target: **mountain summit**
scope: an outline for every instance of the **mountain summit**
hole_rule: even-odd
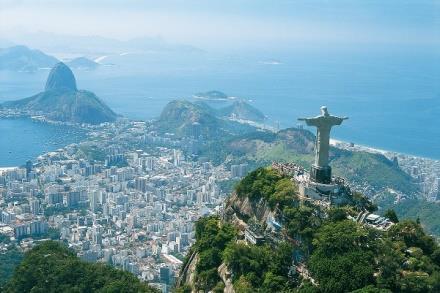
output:
[[[65,64],[60,62],[53,67],[49,74],[44,91],[28,98],[4,103],[3,107],[20,111],[30,115],[42,115],[51,120],[65,122],[76,123],[99,124],[105,122],[111,122],[116,120],[117,115],[93,93],[89,91],[77,89],[76,82],[74,75],[70,68]]]
[[[204,103],[193,103],[183,100],[175,100],[168,103],[162,112],[159,119],[155,124],[159,131],[164,132],[171,132],[180,137],[185,136],[200,137],[213,139],[214,138],[224,138],[233,135],[241,134],[256,131],[253,126],[232,121],[219,117],[215,109]]]
[[[69,90],[76,91],[77,89],[76,85],[76,81],[73,73],[69,67],[63,63],[59,62],[52,68],[49,74],[45,87],[45,91],[56,90]]]
[[[264,114],[259,110],[245,101],[243,100],[238,100],[231,105],[226,107],[219,110],[219,114],[223,116],[237,119],[248,120],[258,122],[264,122],[265,118],[266,118]]]

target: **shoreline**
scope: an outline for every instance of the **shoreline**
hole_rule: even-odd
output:
[[[440,159],[436,159],[427,157],[404,153],[396,151],[383,149],[376,147],[348,142],[340,139],[330,138],[330,145],[337,148],[353,151],[361,152],[365,152],[383,155],[391,160],[394,157],[404,157],[427,161],[440,162]],[[48,119],[41,115],[27,115],[22,113],[18,115],[0,115],[0,120],[5,119],[28,119],[35,123],[40,123],[55,126],[66,126],[87,131],[92,130],[83,124],[55,121]],[[248,120],[238,119],[231,119],[229,120],[244,124],[247,124],[266,131],[276,132],[276,128],[265,124]],[[20,165],[16,166],[0,166],[0,173],[5,171],[5,169],[11,169],[20,167]],[[132,122],[137,120],[128,119]],[[0,114],[3,114],[0,110]]]
[[[394,157],[402,156],[417,159],[427,160],[439,163],[440,159],[438,159],[427,157],[411,154],[391,150],[387,150],[371,146],[349,142],[337,139],[332,139],[331,137],[330,141],[330,145],[334,147],[356,151],[362,151],[370,153],[379,154],[389,157],[396,156]]]

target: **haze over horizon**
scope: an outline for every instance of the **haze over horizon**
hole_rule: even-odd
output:
[[[226,1],[175,0],[155,1],[76,1],[30,0],[14,1],[0,0],[0,48],[15,45],[26,45],[67,62],[76,57],[85,57],[103,65],[94,70],[74,70],[81,88],[92,90],[118,113],[133,119],[151,119],[157,117],[168,102],[177,98],[190,98],[194,93],[212,90],[220,90],[230,95],[248,99],[271,119],[270,123],[288,127],[296,124],[295,119],[305,113],[311,113],[322,105],[327,105],[336,113],[348,113],[352,118],[348,126],[334,131],[337,138],[375,147],[436,158],[440,158],[440,149],[434,144],[429,143],[430,137],[438,137],[437,127],[440,89],[438,82],[440,66],[440,1],[331,1],[252,1],[248,0]],[[47,66],[43,66],[31,74],[20,72],[0,72],[0,102],[24,98],[39,92],[47,76]],[[402,135],[410,132],[411,136]]]
[[[355,292],[359,293],[414,292],[440,293],[440,0],[25,0],[0,0],[0,292],[143,292],[147,293],[232,292]]]
[[[163,39],[172,43],[186,44],[209,50],[286,50],[299,47],[319,47],[325,44],[326,48],[349,47],[392,47],[400,45],[435,48],[440,48],[440,1],[382,1],[357,2],[353,1],[277,1],[275,5],[272,1],[202,1],[198,0],[140,1],[59,1],[48,0],[38,1],[17,1],[1,0],[0,5],[0,30],[1,38],[17,43],[26,41],[32,43],[32,34],[38,39],[38,33],[44,32],[53,34],[64,35],[97,36],[122,40],[144,37]]]

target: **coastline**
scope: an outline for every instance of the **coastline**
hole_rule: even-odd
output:
[[[19,112],[11,111],[9,110],[7,111],[0,109],[0,119],[29,119],[36,123],[40,123],[52,125],[67,126],[75,128],[86,129],[90,128],[89,127],[85,127],[85,124],[73,123],[64,121],[60,121],[52,120],[46,117],[45,115],[33,113]]]
[[[389,159],[393,159],[395,157],[403,157],[417,160],[430,161],[434,163],[440,162],[440,160],[432,158],[409,154],[391,150],[382,149],[377,147],[353,143],[338,139],[330,138],[330,145],[337,148],[358,152],[365,152],[383,155]],[[90,131],[97,128],[97,126],[84,124],[56,121],[49,119],[43,115],[39,115],[34,113],[27,113],[11,111],[6,111],[0,109],[0,119],[28,119],[35,123],[40,123],[57,126],[66,126],[86,131]],[[230,118],[229,120],[244,124],[247,124],[266,131],[277,132],[278,130],[268,124],[247,120]],[[0,171],[6,168],[15,168],[19,166],[13,166],[9,167],[0,167]]]
[[[432,158],[411,154],[399,152],[400,151],[387,150],[371,146],[349,142],[337,139],[330,138],[330,145],[334,147],[349,150],[356,151],[360,151],[377,154],[381,154],[385,156],[390,159],[394,157],[405,157],[409,158],[422,160],[436,162],[440,162],[440,160]]]
[[[417,155],[400,152],[399,151],[387,150],[376,147],[364,145],[333,138],[330,138],[330,145],[337,148],[353,151],[360,152],[365,152],[384,155],[386,157],[391,160],[394,157],[404,157],[410,159],[424,161],[428,161],[434,163],[440,163],[440,159],[436,159]],[[248,120],[238,119],[234,119],[230,118],[229,120],[244,124],[247,124],[253,126],[262,130],[270,131],[274,133],[278,132],[277,128],[266,124]]]

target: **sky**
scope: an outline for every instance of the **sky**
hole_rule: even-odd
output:
[[[143,36],[160,37],[172,42],[194,45],[202,48],[265,47],[287,47],[302,44],[336,44],[367,45],[384,44],[399,45],[440,46],[440,0],[416,0],[412,1],[400,0],[365,0],[361,1],[319,0],[290,1],[286,0],[223,0],[219,1],[201,0],[160,0],[154,1],[112,0],[0,0],[0,38],[10,38],[22,34],[41,31],[59,34],[78,35],[96,35],[124,40]]]

